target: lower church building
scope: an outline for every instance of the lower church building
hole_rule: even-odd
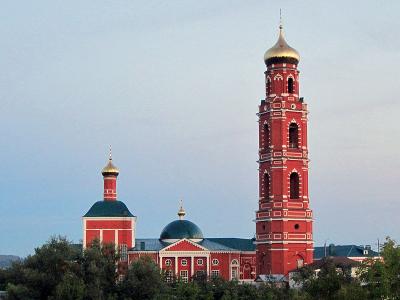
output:
[[[184,219],[186,213],[181,205],[178,214],[178,219],[171,222],[162,230],[159,238],[145,239],[137,239],[135,235],[136,223],[136,218],[122,201],[117,201],[116,182],[119,170],[113,165],[111,155],[108,164],[102,171],[104,179],[104,200],[96,202],[83,217],[83,246],[88,247],[94,239],[98,239],[102,244],[111,243],[116,245],[120,252],[122,262],[129,264],[143,256],[151,257],[165,273],[167,281],[176,277],[186,283],[194,277],[220,277],[226,280],[254,281],[256,274],[256,251],[253,239],[231,238],[205,238],[200,228],[192,222]]]

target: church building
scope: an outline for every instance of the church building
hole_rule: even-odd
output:
[[[112,162],[111,153],[108,163],[101,172],[104,178],[104,200],[96,202],[83,217],[83,246],[88,247],[94,239],[98,239],[103,243],[114,243],[121,253],[121,261],[128,264],[142,256],[149,256],[166,272],[167,280],[177,277],[186,282],[197,276],[221,277],[227,280],[254,281],[257,275],[287,276],[290,271],[313,262],[312,212],[309,206],[308,189],[307,109],[307,105],[299,95],[299,72],[297,68],[300,58],[298,52],[286,43],[281,25],[277,43],[265,53],[264,60],[266,67],[265,75],[266,91],[265,99],[261,101],[258,112],[259,122],[259,207],[256,213],[256,235],[255,239],[231,238],[213,238],[205,237],[199,226],[184,218],[186,214],[182,204],[178,212],[178,218],[167,224],[160,232],[160,237],[145,239],[136,238],[136,218],[124,203],[117,199],[116,183],[119,171]]]

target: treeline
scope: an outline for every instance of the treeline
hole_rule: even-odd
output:
[[[190,283],[185,283],[175,280],[167,283],[165,276],[151,259],[145,257],[131,264],[128,269],[119,263],[119,256],[112,245],[101,245],[97,242],[83,252],[64,238],[58,237],[51,239],[44,245],[36,249],[34,254],[19,262],[15,262],[10,269],[0,270],[0,289],[8,292],[8,299],[61,299],[65,300],[82,299],[110,300],[115,299],[205,299],[305,299],[400,299],[400,250],[393,240],[388,239],[383,248],[382,254],[383,260],[377,261],[368,261],[362,264],[358,271],[358,277],[351,276],[351,270],[344,267],[339,268],[329,259],[325,260],[317,276],[315,270],[306,267],[301,269],[296,279],[299,289],[289,289],[286,285],[278,287],[274,283],[257,285],[243,284],[233,281],[225,281],[221,279],[194,278]],[[116,267],[126,275],[122,277],[116,271]]]

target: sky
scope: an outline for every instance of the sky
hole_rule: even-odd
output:
[[[102,199],[102,169],[107,161],[109,144],[113,145],[113,162],[119,167],[118,196],[137,217],[137,237],[157,238],[165,225],[177,218],[179,200],[183,199],[188,219],[196,223],[207,237],[235,237],[252,238],[255,233],[254,215],[258,205],[258,128],[256,112],[264,96],[263,53],[277,41],[280,7],[288,43],[300,52],[301,95],[309,105],[310,203],[314,213],[314,244],[369,244],[376,248],[377,239],[383,240],[387,236],[400,240],[399,168],[400,128],[397,121],[400,108],[397,90],[400,86],[400,38],[400,1],[222,1],[134,1],[123,0],[17,1],[5,0],[0,2],[0,149],[2,172],[0,179],[0,254],[27,255],[54,235],[61,234],[78,243],[82,238],[82,217],[94,202]]]

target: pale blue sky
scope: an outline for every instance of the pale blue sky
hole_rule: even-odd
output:
[[[288,42],[300,52],[301,93],[309,105],[310,185],[311,204],[315,215],[314,236],[316,244],[331,243],[373,244],[387,235],[399,239],[400,220],[398,213],[400,206],[398,187],[400,162],[398,158],[400,131],[397,120],[400,109],[398,97],[400,58],[400,1],[111,1],[0,1],[0,150],[3,172],[0,178],[0,254],[26,255],[54,234],[62,234],[77,242],[82,236],[81,217],[95,201],[102,199],[102,179],[100,171],[107,161],[108,144],[113,144],[114,161],[121,171],[118,183],[119,197],[138,218],[137,237],[158,237],[163,227],[176,217],[179,201],[183,196],[188,218],[198,224],[207,237],[252,237],[255,232],[254,218],[258,200],[257,173],[257,106],[264,96],[263,53],[276,42],[279,17],[279,8],[283,8],[284,24]]]

